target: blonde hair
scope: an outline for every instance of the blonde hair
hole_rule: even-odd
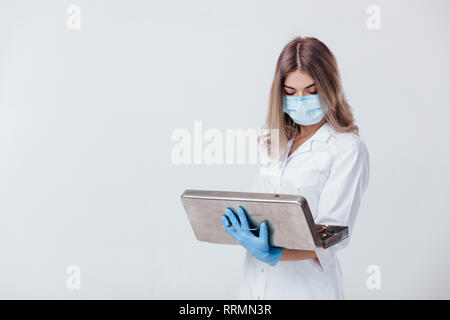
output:
[[[288,74],[297,70],[308,73],[314,81],[322,104],[328,106],[324,117],[331,127],[338,132],[352,132],[359,135],[359,129],[355,122],[351,107],[346,100],[341,82],[341,79],[335,57],[326,45],[317,39],[312,37],[294,37],[283,49],[278,59],[269,98],[268,111],[263,128],[270,129],[262,132],[269,132],[259,137],[270,154],[270,148],[271,142],[270,130],[275,129],[279,129],[279,139],[278,143],[280,150],[284,151],[288,141],[296,135],[300,128],[289,116],[283,112],[283,107],[282,98],[284,94],[283,89],[284,82]],[[282,156],[283,152],[279,154]]]

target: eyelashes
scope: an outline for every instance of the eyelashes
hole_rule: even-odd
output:
[[[317,90],[313,92],[307,92],[312,95],[313,95],[317,94]],[[285,96],[286,95],[290,96],[294,94],[295,93],[289,93],[285,92]]]

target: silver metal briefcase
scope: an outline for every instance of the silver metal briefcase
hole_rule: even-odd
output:
[[[250,229],[257,235],[257,229],[264,220],[268,220],[270,239],[271,245],[292,249],[305,250],[314,250],[318,248],[327,248],[345,239],[348,235],[348,227],[331,225],[316,225],[305,197],[298,195],[242,192],[195,190],[185,190],[181,196],[182,202],[195,235],[198,240],[212,243],[227,244],[239,244],[223,228],[221,218],[228,206],[236,208],[241,205],[247,210]]]

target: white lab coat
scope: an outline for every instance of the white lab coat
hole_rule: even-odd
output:
[[[338,133],[326,122],[287,159],[287,153],[273,175],[258,175],[253,188],[253,192],[261,192],[291,194],[298,194],[304,196],[308,202],[316,224],[342,225],[349,226],[349,237],[341,242],[329,248],[315,251],[318,259],[313,259],[293,261],[279,261],[277,265],[273,267],[256,259],[247,252],[245,256],[242,276],[239,293],[239,299],[343,299],[343,281],[339,262],[336,253],[348,244],[360,205],[361,199],[368,185],[369,173],[369,154],[363,141],[356,135],[352,133]],[[294,139],[288,142],[288,151]]]

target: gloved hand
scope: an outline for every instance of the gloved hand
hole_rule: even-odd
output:
[[[226,231],[245,248],[246,248],[248,252],[258,259],[273,266],[277,264],[281,257],[282,253],[282,248],[269,246],[268,236],[267,223],[263,222],[259,229],[259,237],[255,236],[249,229],[249,225],[244,207],[238,206],[237,215],[233,207],[228,207],[225,211],[225,213],[222,217],[224,231]]]

